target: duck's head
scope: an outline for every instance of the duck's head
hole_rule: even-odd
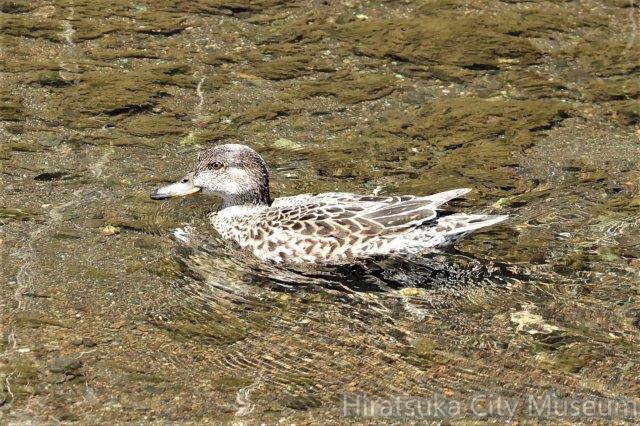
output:
[[[223,144],[203,151],[199,154],[193,171],[177,182],[160,188],[151,194],[151,198],[158,200],[175,196],[181,196],[199,192],[223,198],[223,207],[239,205],[270,205],[268,170],[264,161],[257,152],[247,146],[239,144]]]

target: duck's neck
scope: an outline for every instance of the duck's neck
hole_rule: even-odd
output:
[[[219,209],[221,211],[227,209],[231,209],[235,211],[243,211],[241,210],[252,211],[269,207],[271,203],[270,193],[267,185],[258,190],[245,192],[245,193],[224,197],[221,205]]]

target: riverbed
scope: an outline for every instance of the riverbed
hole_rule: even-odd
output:
[[[74,422],[91,423],[133,422],[342,423],[341,395],[444,397],[466,401],[481,391],[516,398],[553,391],[565,397],[635,398],[640,394],[639,367],[640,143],[638,5],[630,0],[568,1],[303,1],[34,1],[1,1],[0,139],[0,423]],[[262,264],[222,241],[208,225],[206,215],[218,202],[202,195],[159,202],[149,199],[151,190],[181,177],[193,164],[199,149],[229,140],[254,147],[269,163],[273,196],[329,191],[387,194],[427,194],[462,186],[474,191],[451,206],[460,211],[509,214],[510,220],[463,239],[450,251],[406,262],[382,260],[352,267],[291,270]],[[171,237],[173,229],[189,225],[203,237],[199,245],[187,247]]]

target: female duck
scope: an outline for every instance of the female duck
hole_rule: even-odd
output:
[[[343,264],[376,256],[409,255],[434,251],[435,247],[445,245],[471,231],[503,221],[507,216],[471,214],[446,214],[438,209],[443,203],[468,193],[470,189],[456,189],[427,196],[372,196],[343,193],[304,194],[272,200],[270,196],[268,171],[264,160],[251,148],[238,144],[225,144],[208,149],[199,154],[194,170],[178,182],[158,189],[150,195],[154,200],[200,192],[222,198],[220,209],[210,215],[211,224],[224,239],[234,241],[242,248],[250,251],[259,258],[276,262],[330,264]]]

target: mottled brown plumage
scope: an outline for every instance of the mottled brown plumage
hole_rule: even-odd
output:
[[[383,197],[343,193],[306,194],[270,200],[267,168],[261,157],[253,150],[243,145],[231,144],[218,146],[205,151],[199,156],[194,171],[179,182],[156,191],[151,197],[160,198],[200,191],[223,198],[221,209],[210,216],[212,225],[223,237],[250,251],[260,258],[276,262],[340,264],[374,256],[406,255],[428,252],[469,232],[505,220],[506,216],[454,214],[442,215],[439,207],[451,199],[465,195],[470,189],[457,189],[423,197],[410,195]]]

